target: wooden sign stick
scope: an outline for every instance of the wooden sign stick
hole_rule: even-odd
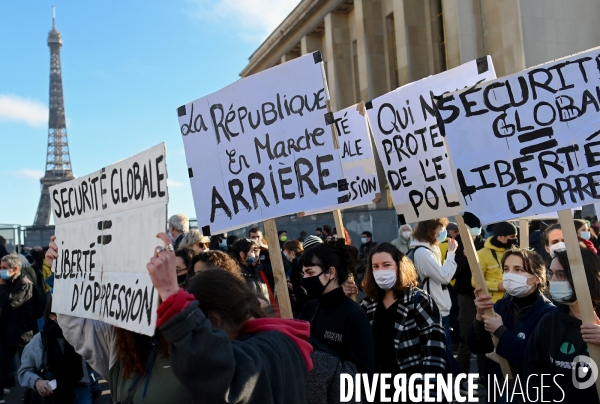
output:
[[[558,211],[559,220],[565,241],[567,254],[571,271],[573,282],[581,317],[583,324],[596,324],[594,310],[591,301],[591,297],[583,263],[579,242],[578,242],[576,230],[573,223],[573,216],[571,208]],[[588,344],[589,356],[598,364],[600,364],[600,346],[593,344]],[[596,380],[596,387],[600,398],[600,380]]]
[[[281,315],[281,318],[292,319],[293,315],[291,307],[283,261],[279,247],[279,243],[275,218],[264,221],[266,237],[271,242],[269,252],[275,283],[276,297]]]
[[[520,247],[524,249],[530,248],[529,247],[529,223],[528,219],[519,219],[519,229]]]
[[[490,295],[489,294],[483,273],[479,264],[478,258],[470,232],[466,225],[462,216],[460,215],[455,215],[454,217],[458,226],[464,248],[464,252],[467,259],[474,279],[477,287],[481,288],[481,294],[484,295]],[[499,355],[498,356],[499,362],[503,375],[509,379],[513,379],[513,376],[507,360]],[[485,314],[491,316],[497,316],[492,308],[485,310]],[[492,339],[495,347],[497,346],[498,340],[492,333]]]

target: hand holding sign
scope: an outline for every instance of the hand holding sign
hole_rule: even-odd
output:
[[[167,234],[161,232],[155,236],[164,242],[164,248],[160,247],[156,248],[154,255],[146,265],[148,271],[152,282],[163,302],[180,290],[177,281],[177,272],[175,266],[175,255],[172,249],[171,240]],[[171,245],[171,249],[167,248]]]
[[[596,324],[582,324],[581,328],[582,338],[586,343],[592,343],[600,346],[600,320],[595,312],[594,312]]]
[[[50,239],[49,248],[45,254],[45,258],[48,262],[51,269],[54,259],[58,258],[58,247],[56,243],[55,244],[56,237],[54,234]]]
[[[476,318],[479,321],[483,321],[483,315],[485,315],[485,310],[494,308],[494,304],[491,300],[491,296],[487,295],[488,294],[482,295],[481,292],[481,288],[476,288],[474,292],[476,297],[475,302],[476,307],[477,311]]]

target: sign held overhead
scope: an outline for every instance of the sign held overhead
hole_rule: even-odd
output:
[[[433,98],[435,96],[496,78],[491,58],[487,56],[467,63],[439,74],[422,79],[399,88],[375,99],[367,106],[369,119],[378,152],[383,165],[397,213],[403,216],[404,222],[415,222],[458,214],[460,210],[459,198],[450,167],[443,139],[443,134],[437,120]]]
[[[199,227],[210,226],[211,233],[220,233],[262,220],[337,204],[339,180],[343,178],[339,154],[326,118],[329,97],[321,60],[315,52],[238,81],[219,91],[178,108],[179,124],[184,143]]]
[[[447,144],[451,153],[462,198],[466,210],[476,214],[482,222],[489,223],[576,207],[600,200],[600,47],[534,67],[506,77],[440,97],[437,102],[439,116],[445,130]]]
[[[53,311],[74,316],[96,319],[133,331],[153,336],[155,329],[158,297],[145,267],[157,244],[156,234],[166,229],[168,194],[164,144],[160,144],[141,153],[88,175],[51,187],[50,192],[56,228],[56,242],[59,247],[59,257],[55,260],[53,269],[55,274]]]

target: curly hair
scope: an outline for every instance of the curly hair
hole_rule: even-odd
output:
[[[436,245],[439,244],[436,239],[435,232],[439,226],[446,227],[450,221],[445,217],[442,218],[434,219],[423,221],[418,223],[415,229],[413,234],[413,238],[418,241],[426,242],[432,245]]]
[[[216,250],[209,250],[194,256],[188,268],[188,280],[196,275],[194,268],[196,263],[200,262],[204,263],[206,267],[216,267],[231,273],[240,279],[244,279],[241,273],[241,270],[237,262],[224,252]]]
[[[393,288],[396,294],[401,293],[405,293],[418,286],[418,277],[416,269],[412,261],[396,247],[392,244],[387,242],[377,244],[371,251],[368,258],[366,271],[361,284],[364,292],[373,299],[378,300],[382,298],[384,290],[379,287],[374,278],[372,266],[372,259],[375,254],[381,253],[385,253],[389,254],[397,265],[397,281]]]
[[[117,357],[123,368],[123,378],[129,378],[134,371],[141,375],[145,373],[144,369],[149,351],[150,341],[152,337],[136,333],[119,327],[115,327],[115,347],[117,351]],[[157,330],[158,336],[160,341],[159,352],[166,357],[170,356],[168,344],[161,333]]]
[[[509,256],[514,255],[519,256],[523,262],[523,269],[534,276],[539,279],[538,290],[547,296],[546,266],[541,256],[534,251],[513,246],[511,249],[506,250],[501,260],[502,269],[504,270],[505,261]]]

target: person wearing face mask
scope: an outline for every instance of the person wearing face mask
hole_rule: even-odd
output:
[[[372,237],[372,233],[368,231],[363,231],[361,234],[361,245],[359,249],[359,258],[365,266],[369,255],[370,251],[377,243],[373,242]]]
[[[576,293],[574,289],[573,277],[566,251],[556,251],[548,272],[551,298],[559,306],[557,310],[543,317],[530,337],[524,359],[524,376],[532,376],[529,385],[540,386],[540,374],[552,374],[558,376],[544,389],[544,400],[557,402],[562,401],[585,403],[600,403],[594,382],[586,389],[576,389],[572,380],[574,371],[573,364],[577,356],[589,356],[588,344],[600,345],[600,320],[596,314],[596,324],[582,324],[580,311]],[[585,274],[589,288],[593,307],[596,312],[600,305],[600,258],[587,248],[580,247]],[[576,376],[579,383],[588,381],[592,371],[589,376],[583,378]],[[583,364],[574,364],[579,368]]]
[[[4,392],[13,359],[16,353],[21,351],[26,344],[30,341],[37,330],[37,317],[35,313],[34,285],[21,271],[21,261],[16,254],[12,253],[0,258],[0,403],[4,403]]]
[[[399,250],[404,254],[407,254],[410,247],[411,238],[412,234],[412,228],[409,224],[405,224],[399,227],[398,234],[398,238],[394,239],[391,243]]]
[[[579,219],[575,219],[574,222],[575,229],[576,229],[579,242],[584,244],[586,248],[593,252],[595,254],[599,253],[598,252],[592,241],[592,234],[589,227],[588,223],[584,220]]]
[[[506,250],[517,244],[517,229],[515,225],[509,222],[500,222],[495,224],[494,229],[494,235],[486,240],[483,248],[477,251],[479,261],[493,304],[503,297],[506,291],[502,281],[503,273],[501,262],[502,256]],[[471,279],[472,286],[476,287],[474,278]]]
[[[413,241],[408,255],[413,261],[424,289],[432,296],[441,314],[446,332],[446,346],[452,347],[450,324],[450,312],[452,305],[451,298],[447,287],[456,272],[455,252],[458,246],[454,239],[448,239],[448,252],[444,264],[440,263],[442,259],[439,244],[447,238],[446,226],[449,222],[447,218],[440,218],[419,222],[413,234]]]
[[[243,238],[236,241],[233,245],[232,256],[239,266],[246,282],[248,286],[262,302],[272,305],[277,313],[277,304],[274,295],[265,275],[260,266],[259,253],[258,245],[254,241],[247,238]]]
[[[495,335],[499,341],[496,348],[496,353],[506,359],[511,367],[513,374],[523,375],[524,358],[527,342],[541,318],[557,308],[544,295],[546,287],[546,268],[542,259],[538,254],[530,250],[513,247],[505,252],[501,259],[503,270],[503,282],[508,295],[493,304],[491,296],[482,294],[480,288],[475,289],[475,303],[477,310],[476,318],[469,329],[467,340],[470,350],[476,354],[491,353],[494,349],[491,334]],[[485,309],[493,308],[497,315],[493,317],[485,314]],[[499,366],[493,366],[490,370],[499,370]]]
[[[283,247],[286,241],[288,240],[287,231],[283,230],[279,230],[278,233],[278,239],[280,247],[280,250],[283,251]]]
[[[30,342],[25,347],[21,359],[21,366],[18,373],[19,383],[23,386],[28,387],[44,398],[52,398],[54,403],[64,403],[91,404],[92,400],[89,383],[90,379],[85,361],[64,338],[62,331],[56,320],[56,314],[51,311],[51,299],[48,300],[44,315],[45,322],[43,330],[34,336]],[[56,380],[56,391],[51,387],[47,379]],[[37,374],[42,370],[47,371],[41,375]]]
[[[445,357],[445,333],[438,308],[431,296],[416,287],[418,276],[412,261],[390,243],[380,243],[371,252],[368,262],[367,270],[362,282],[362,288],[368,296],[360,303],[368,317],[373,331],[375,350],[375,373],[389,373],[393,375],[404,373],[408,379],[413,373],[426,374],[446,373]]]
[[[342,285],[348,278],[349,269],[355,265],[355,259],[349,249],[341,239],[334,242],[317,244],[305,250],[299,261],[303,269],[302,287],[306,290],[308,302],[304,306],[300,314],[299,318],[310,322],[310,341],[316,351],[332,353],[342,361],[353,363],[359,373],[373,374],[374,368],[374,352],[372,334],[366,314],[357,303],[345,295]]]
[[[190,266],[191,261],[195,254],[193,250],[186,248],[181,248],[175,251],[175,259],[177,275],[177,280],[179,285],[184,285],[186,281],[188,274],[188,270]]]
[[[544,248],[548,255],[546,263],[547,268],[549,268],[556,251],[562,251],[566,250],[566,245],[564,240],[563,234],[560,223],[556,223],[548,227],[545,231],[543,236],[544,240]]]

